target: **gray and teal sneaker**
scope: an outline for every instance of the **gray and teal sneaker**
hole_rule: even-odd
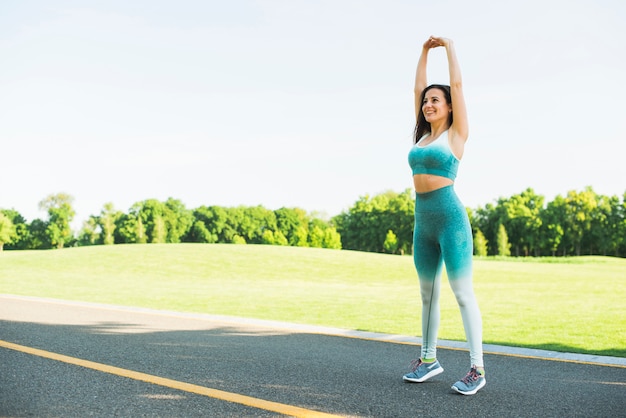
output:
[[[426,380],[443,372],[444,370],[440,364],[437,360],[431,363],[426,363],[419,359],[412,362],[412,372],[409,373],[403,376],[403,380],[410,382],[415,382],[420,383],[426,381]]]
[[[480,374],[477,370],[475,366],[473,366],[466,376],[462,379],[456,382],[451,388],[457,392],[464,395],[473,395],[479,390],[486,385],[486,380],[483,374]]]

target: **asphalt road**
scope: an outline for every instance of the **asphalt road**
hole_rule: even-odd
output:
[[[441,417],[464,416],[503,417],[626,417],[626,362],[621,359],[609,359],[617,364],[600,364],[596,361],[535,358],[536,353],[486,351],[487,386],[473,397],[456,394],[449,387],[469,369],[467,352],[458,348],[440,349],[438,357],[446,372],[423,384],[403,383],[402,378],[411,360],[419,355],[419,346],[410,340],[390,341],[384,337],[354,332],[341,336],[322,328],[292,326],[285,324],[87,304],[0,295],[0,415],[11,417],[107,417],[111,416],[128,417],[264,417],[290,415],[315,416],[316,412],[353,417]]]

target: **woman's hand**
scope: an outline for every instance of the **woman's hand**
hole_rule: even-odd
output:
[[[423,47],[429,49],[443,46],[447,48],[452,42],[453,41],[447,38],[431,36],[425,43]]]
[[[431,35],[423,45],[423,49],[428,50],[436,47],[440,45],[437,45],[434,39]]]

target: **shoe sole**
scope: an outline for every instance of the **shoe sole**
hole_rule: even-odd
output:
[[[410,382],[421,383],[433,377],[442,373],[443,373],[444,369],[440,367],[434,370],[433,370],[425,375],[421,378],[408,378],[405,376],[403,376],[403,380]]]
[[[464,395],[473,395],[477,393],[478,391],[486,385],[486,381],[484,378],[483,381],[474,389],[470,391],[461,391],[460,389],[453,385],[454,386],[450,387],[458,393]]]

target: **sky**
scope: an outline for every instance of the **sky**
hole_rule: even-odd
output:
[[[442,1],[374,0],[179,0],[175,1],[3,0],[0,7],[0,208],[18,210],[29,221],[48,218],[38,203],[51,194],[66,193],[74,197],[75,229],[110,202],[123,213],[140,200],[178,198],[189,210],[204,205],[235,206],[298,207],[327,219],[349,209],[359,198],[413,187],[407,159],[414,127],[413,88],[415,69],[423,42],[431,35],[452,38],[462,70],[471,133],[454,187],[465,205],[474,209],[532,188],[547,199],[590,186],[599,194],[623,196],[626,191],[626,103],[626,2],[615,0]],[[448,83],[446,52],[440,47],[429,54],[428,83]]]

